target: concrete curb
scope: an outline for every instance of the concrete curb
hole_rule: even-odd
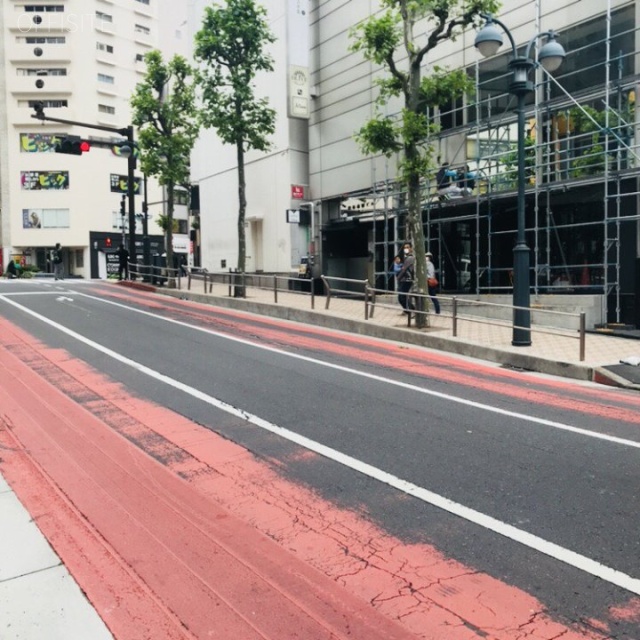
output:
[[[635,390],[640,390],[640,385],[632,382],[610,371],[603,367],[596,367],[593,376],[593,381],[605,385]]]
[[[362,335],[401,342],[494,362],[501,365],[551,375],[587,381],[595,381],[595,371],[591,366],[548,359],[465,342],[459,340],[430,334],[423,331],[382,326],[371,322],[354,320],[328,315],[312,310],[304,310],[252,301],[240,298],[222,297],[174,289],[161,289],[149,287],[159,294],[200,303],[218,306],[296,322],[300,322]],[[624,383],[615,386],[627,386],[629,382]]]

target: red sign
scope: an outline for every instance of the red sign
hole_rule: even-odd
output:
[[[304,186],[300,185],[292,185],[291,188],[291,195],[292,199],[304,199]]]

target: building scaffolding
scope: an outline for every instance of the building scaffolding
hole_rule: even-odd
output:
[[[531,250],[531,291],[536,295],[547,293],[601,294],[606,318],[619,323],[633,296],[625,279],[625,262],[638,261],[637,242],[640,160],[638,153],[639,109],[635,98],[640,77],[636,70],[638,32],[633,2],[613,10],[610,1],[601,15],[559,31],[570,41],[564,46],[575,61],[553,78],[538,66],[527,115],[526,166],[527,243]],[[476,98],[437,113],[441,123],[462,123],[443,128],[434,144],[443,159],[460,168],[469,165],[477,176],[473,195],[442,202],[437,193],[433,175],[424,180],[423,217],[427,247],[435,253],[444,290],[482,294],[512,291],[512,249],[516,231],[515,201],[517,185],[516,154],[516,124],[513,99],[508,92],[507,54],[485,66],[479,61],[467,71],[475,76]],[[384,202],[384,206],[353,214],[372,222],[370,241],[375,286],[393,288],[388,268],[404,237],[402,233],[405,213],[403,191],[386,176],[368,192],[357,196]],[[535,1],[535,23],[538,27],[542,18],[539,0]]]

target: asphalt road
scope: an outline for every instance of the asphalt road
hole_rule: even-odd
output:
[[[448,557],[537,597],[555,620],[608,630],[602,637],[640,639],[640,397],[636,393],[502,369],[497,366],[422,349],[184,302],[99,283],[0,282],[0,314],[49,346],[61,349],[121,383],[134,394],[171,409],[241,445],[262,460],[275,462],[280,474],[344,508],[357,511],[406,544],[431,544]],[[317,453],[312,462],[294,454],[300,450]]]

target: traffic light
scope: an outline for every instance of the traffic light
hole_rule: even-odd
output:
[[[74,155],[81,155],[86,152],[90,151],[91,145],[87,140],[83,140],[80,136],[66,136],[56,143],[55,148],[55,153],[60,153]]]
[[[111,248],[112,246],[112,242],[110,237],[107,237],[105,240],[105,244],[106,248]]]

